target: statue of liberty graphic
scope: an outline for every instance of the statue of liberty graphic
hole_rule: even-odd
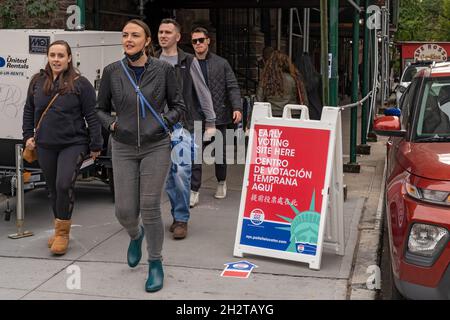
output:
[[[289,202],[287,202],[296,215],[293,219],[277,214],[277,216],[292,224],[290,227],[276,227],[277,229],[290,231],[290,243],[286,251],[312,255],[316,254],[318,239],[318,235],[320,220],[320,214],[315,211],[315,191],[313,191],[312,197],[309,210],[301,212]]]

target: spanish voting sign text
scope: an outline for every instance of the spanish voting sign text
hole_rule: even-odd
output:
[[[242,228],[240,234],[240,244],[255,247],[314,256],[317,250],[323,198],[322,191],[324,187],[327,163],[330,134],[330,130],[282,126],[259,125],[255,124],[248,173],[248,181],[245,198],[244,211],[242,217]]]

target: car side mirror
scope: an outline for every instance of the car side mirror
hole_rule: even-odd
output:
[[[385,115],[387,116],[382,116],[375,119],[373,127],[374,130],[377,135],[386,136],[391,136],[402,137],[406,136],[406,130],[401,130],[400,117],[391,115]],[[393,109],[395,108],[390,108]]]

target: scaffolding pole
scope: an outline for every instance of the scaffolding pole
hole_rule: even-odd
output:
[[[359,97],[358,93],[359,73],[359,15],[359,10],[354,9],[354,14],[353,28],[352,51],[352,102],[357,102]],[[356,160],[357,129],[357,120],[358,110],[355,106],[351,111],[350,143],[350,161],[344,167],[344,172],[349,172],[360,173],[360,166]],[[359,0],[355,0],[355,2],[359,7]]]
[[[369,36],[369,29],[367,23],[369,15],[367,9],[369,5],[369,0],[365,0],[365,4],[364,6],[365,10],[364,17],[364,34],[363,57],[363,63],[362,96],[366,96],[369,91],[369,45],[370,41]],[[368,112],[369,101],[365,101],[362,106],[361,117],[361,144],[357,148],[357,154],[370,154],[370,147],[367,143]]]
[[[329,90],[328,67],[328,15],[327,0],[320,0],[320,10],[321,32],[321,63],[322,85],[322,97],[323,105],[328,106],[329,104]]]
[[[304,8],[304,17],[303,24],[304,22],[303,35],[303,52],[309,53],[309,40],[310,20],[310,8]]]
[[[330,0],[330,9],[329,7],[330,15],[330,43],[331,67],[330,90],[330,106],[338,106],[338,86],[339,82],[338,67],[338,43],[339,15],[339,4],[338,0]]]

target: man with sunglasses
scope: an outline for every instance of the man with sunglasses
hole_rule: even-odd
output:
[[[237,80],[231,67],[227,60],[209,51],[210,40],[207,29],[200,27],[196,27],[191,33],[191,42],[198,60],[204,77],[211,92],[216,118],[216,129],[222,134],[223,148],[222,156],[221,158],[216,145],[215,172],[218,183],[217,189],[214,197],[220,199],[226,197],[227,190],[226,181],[227,168],[226,161],[226,131],[227,127],[240,122],[242,117],[242,108],[240,91]],[[199,189],[201,185],[202,164],[193,164],[191,182],[191,193],[190,206],[193,207],[199,202]]]
[[[181,27],[177,21],[173,19],[168,18],[161,21],[158,32],[158,39],[161,50],[157,52],[156,57],[171,64],[175,69],[175,74],[178,84],[182,91],[183,99],[187,108],[187,112],[181,117],[181,121],[184,127],[183,133],[178,137],[180,141],[178,147],[174,148],[172,152],[178,152],[182,149],[183,154],[180,159],[178,156],[172,157],[172,164],[167,178],[166,189],[171,205],[171,211],[173,218],[173,222],[169,230],[173,233],[173,239],[184,239],[187,234],[187,224],[190,217],[189,207],[192,161],[191,157],[185,155],[185,151],[191,156],[194,138],[194,121],[200,121],[204,122],[207,131],[215,131],[215,115],[212,101],[210,93],[202,74],[199,63],[194,56],[181,50],[177,45],[181,38]]]

